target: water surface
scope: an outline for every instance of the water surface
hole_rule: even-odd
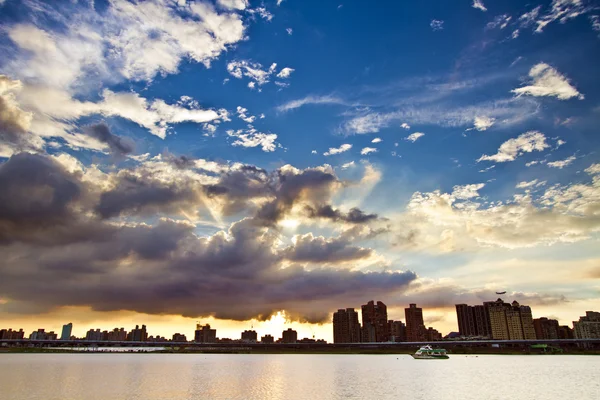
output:
[[[408,355],[284,355],[204,354],[175,355],[171,354],[0,354],[0,399],[87,399],[367,399],[579,399],[600,399],[600,357],[590,356],[547,355],[531,356],[453,356],[448,360],[414,360]]]

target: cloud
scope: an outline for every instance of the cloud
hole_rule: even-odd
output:
[[[291,36],[293,33],[293,29],[291,28],[286,28],[286,30],[287,34]]]
[[[473,2],[472,7],[480,10],[486,13],[487,9],[484,5],[482,1],[483,0],[473,0]]]
[[[245,10],[249,5],[248,0],[218,0],[217,3],[221,6],[226,9],[233,10]]]
[[[415,192],[408,204],[405,212],[390,218],[390,225],[393,229],[391,240],[397,247],[414,250],[424,249],[442,252],[468,251],[483,247],[520,248],[557,243],[572,243],[589,239],[594,232],[600,231],[600,219],[597,214],[598,201],[600,190],[600,179],[593,178],[590,184],[581,183],[551,186],[534,197],[531,193],[515,195],[511,200],[488,203],[485,199],[474,199],[475,193],[468,191],[468,196],[461,196],[463,190],[454,189],[452,194],[437,191],[425,193]],[[462,200],[458,197],[470,197]]]
[[[389,126],[389,123],[396,118],[393,114],[371,113],[366,115],[357,117],[354,118],[344,124],[344,130],[349,133],[363,134],[370,133],[376,133],[380,131],[380,129]]]
[[[600,174],[600,163],[589,165],[591,166],[584,170],[586,172],[591,175],[595,175]]]
[[[276,71],[277,64],[273,63],[268,69],[264,70],[262,64],[244,60],[239,61],[232,61],[227,64],[227,71],[234,77],[238,79],[245,77],[249,78],[253,84],[261,86],[269,82],[270,77]]]
[[[283,79],[288,78],[292,75],[290,74],[295,71],[293,68],[286,67],[282,69],[281,70],[276,76]]]
[[[382,139],[380,138],[376,138],[372,140],[371,143],[378,143],[382,142]]]
[[[478,130],[479,131],[484,131],[490,128],[495,122],[495,118],[493,118],[482,116],[477,116],[479,117],[475,117],[474,124],[474,129]]]
[[[538,187],[546,185],[547,181],[540,181],[537,179],[535,179],[531,181],[525,181],[518,183],[515,187],[515,188],[520,189],[528,189],[534,187]]]
[[[493,21],[489,22],[486,26],[486,29],[493,29],[498,28],[503,29],[507,27],[512,18],[512,17],[507,14],[502,14],[504,15],[499,15],[495,17]]]
[[[253,124],[256,119],[256,116],[249,116],[247,115],[248,111],[247,109],[240,106],[237,106],[236,112],[237,112],[239,118],[241,119],[245,122],[249,124]]]
[[[561,169],[565,167],[570,165],[573,161],[575,161],[577,157],[573,156],[571,156],[567,158],[566,159],[552,162],[548,162],[547,165],[552,168],[556,168]]]
[[[342,163],[341,169],[347,169],[355,166],[355,162],[353,161],[347,163],[343,164]]]
[[[594,15],[589,17],[590,21],[592,25],[592,29],[597,32],[600,32],[600,17],[596,15]]]
[[[404,122],[404,123],[401,124],[401,128],[409,130],[411,128],[410,125]]]
[[[303,105],[320,104],[346,104],[346,102],[338,97],[330,96],[317,96],[311,95],[304,98],[291,101],[287,103],[281,105],[277,107],[278,111],[283,112],[296,109],[305,106]]]
[[[271,133],[263,133],[252,127],[251,128],[236,130],[228,130],[227,133],[230,137],[235,137],[236,139],[232,144],[233,146],[252,147],[256,147],[260,146],[264,152],[271,152],[275,151],[277,145],[276,141],[279,135]]]
[[[415,142],[420,138],[424,136],[425,134],[421,132],[415,132],[406,137],[405,140],[409,141],[414,143]]]
[[[367,155],[371,153],[375,153],[379,151],[376,148],[366,147],[362,149],[360,153],[362,155]]]
[[[266,20],[270,22],[273,18],[273,14],[268,11],[265,7],[256,7],[258,8],[251,9],[247,9],[247,12],[251,15],[257,15]]]
[[[31,124],[32,114],[21,109],[16,100],[16,94],[21,91],[22,86],[21,82],[17,80],[13,80],[4,75],[0,75],[0,157],[8,157],[16,152],[25,151],[41,151],[45,143],[41,139],[32,135],[28,131]]]
[[[284,0],[277,0],[277,6],[280,6],[281,4]]]
[[[583,101],[584,95],[577,91],[565,76],[561,75],[558,71],[547,64],[543,63],[539,63],[532,67],[529,73],[532,80],[531,85],[515,89],[510,91],[518,96],[524,95],[539,96],[551,96],[556,97],[561,100],[566,100],[575,97]]]
[[[99,124],[91,125],[83,129],[85,133],[99,141],[108,145],[112,154],[119,156],[123,156],[131,153],[134,149],[133,141],[113,134],[105,123],[101,123]]]
[[[505,162],[514,161],[519,156],[525,153],[529,153],[535,151],[542,151],[549,147],[546,141],[544,134],[538,131],[530,131],[520,135],[516,138],[510,139],[502,144],[495,155],[483,155],[476,161],[479,162],[484,161]]]
[[[537,27],[535,32],[540,34],[547,25],[558,20],[560,23],[564,23],[571,19],[572,19],[584,14],[593,9],[593,7],[587,7],[582,0],[553,0],[551,6],[550,10],[536,21]]]
[[[326,219],[338,222],[344,222],[352,224],[365,224],[377,220],[378,216],[375,214],[367,214],[357,208],[351,208],[347,214],[337,209],[335,209],[330,205],[316,207],[306,206],[307,216],[310,218],[317,218]]]
[[[352,144],[343,144],[338,148],[328,148],[330,149],[326,152],[322,154],[325,156],[327,156],[339,154],[345,152],[349,150],[353,147]]]
[[[431,27],[433,31],[439,31],[444,29],[443,25],[445,21],[433,19],[430,24],[430,28]]]
[[[290,260],[296,262],[302,262],[326,264],[332,263],[337,264],[347,262],[354,262],[368,258],[374,254],[373,250],[350,245],[350,242],[344,238],[333,238],[327,239],[321,236],[314,237],[312,233],[302,235],[297,235],[292,238],[294,245],[285,250],[285,257]]]
[[[451,195],[454,199],[461,200],[465,200],[477,197],[479,197],[479,190],[483,188],[486,184],[480,183],[479,184],[459,185],[453,187],[453,191]]]
[[[537,7],[533,9],[529,12],[524,14],[519,17],[519,23],[521,27],[528,27],[532,25],[538,17],[539,14],[541,9],[541,6],[537,6]]]

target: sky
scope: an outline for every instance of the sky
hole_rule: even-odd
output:
[[[534,318],[547,316],[569,325],[587,310],[600,310],[600,134],[600,79],[600,6],[585,0],[511,0],[399,1],[335,0],[74,0],[70,1],[0,0],[0,323],[1,327],[56,330],[69,321],[79,337],[91,328],[109,329],[147,324],[150,334],[170,337],[176,331],[192,336],[197,321],[217,327],[217,336],[237,338],[242,329],[280,337],[282,329],[296,328],[300,336],[332,339],[331,314],[336,310],[380,300],[387,304],[389,319],[402,320],[409,302],[424,308],[425,323],[445,333],[457,330],[454,304],[476,304],[497,299],[496,291],[507,291],[502,299],[532,306]]]

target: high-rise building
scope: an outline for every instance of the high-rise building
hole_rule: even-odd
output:
[[[136,325],[135,329],[132,330],[127,336],[127,340],[130,341],[147,341],[148,337],[148,334],[146,329],[146,325],[142,325],[142,328],[139,328],[139,325]]]
[[[426,341],[426,330],[423,319],[423,315],[422,308],[418,308],[415,304],[410,304],[409,308],[405,308],[406,332],[406,340],[409,342],[413,342]]]
[[[533,323],[532,312],[530,306],[519,306],[519,310],[520,314],[522,328],[523,332],[523,336],[525,340],[536,340],[536,335]]]
[[[370,340],[368,341],[381,342],[385,342],[389,340],[389,336],[387,313],[387,307],[383,302],[379,301],[375,304],[374,301],[370,301],[366,304],[361,306],[363,331],[364,333],[367,327],[366,333],[370,335],[371,331],[370,325],[374,332],[374,340]],[[362,342],[365,342],[364,337]],[[371,336],[369,339],[373,339]]]
[[[52,331],[46,333],[44,329],[39,329],[36,331],[32,332],[32,333],[29,338],[31,340],[57,340],[57,334]]]
[[[274,342],[274,337],[271,335],[268,334],[261,337],[261,343],[268,344],[273,344]]]
[[[533,323],[531,307],[527,306],[521,306],[516,300],[511,304],[503,302],[501,298],[491,302],[485,302],[484,306],[489,314],[491,338],[501,340],[532,340],[536,339],[535,329]]]
[[[241,340],[247,342],[253,342],[253,343],[257,342],[257,332],[253,330],[246,330],[241,333]]]
[[[175,342],[187,342],[187,339],[185,334],[175,333],[172,338],[172,341]]]
[[[600,312],[586,311],[586,316],[579,317],[579,321],[573,321],[574,333],[574,337],[578,339],[600,339]]]
[[[85,340],[96,341],[100,341],[107,340],[108,332],[104,331],[103,333],[99,328],[95,330],[91,329],[86,333]]]
[[[388,323],[390,335],[390,341],[399,342],[406,341],[406,329],[405,325],[402,321],[398,321],[390,320]]]
[[[282,343],[296,343],[297,341],[297,331],[293,330],[289,327],[288,329],[282,332]]]
[[[488,310],[484,305],[474,305],[473,310],[474,319],[476,330],[476,336],[489,337],[491,336],[491,331],[490,320]]]
[[[442,335],[435,329],[431,327],[428,327],[426,333],[426,340],[429,341],[435,341],[442,340]]]
[[[0,331],[0,340],[5,339],[3,340],[8,340],[23,339],[24,337],[24,332],[22,328],[18,331],[14,331],[11,329],[3,329],[1,330]]]
[[[564,325],[558,327],[558,338],[561,339],[572,339],[574,338],[574,334],[573,329],[566,325]]]
[[[559,339],[559,325],[558,321],[553,319],[549,319],[545,317],[541,317],[533,320],[533,324],[535,333],[537,339]]]
[[[107,333],[107,340],[110,341],[126,341],[128,336],[127,332],[122,328],[114,328],[112,331]]]
[[[506,310],[510,308],[510,304],[504,303],[500,298],[496,301],[484,302],[484,305],[487,309],[490,321],[490,331],[492,339],[502,340],[506,340],[510,339],[507,323],[506,316]]]
[[[459,332],[461,336],[478,336],[477,327],[475,321],[475,317],[474,308],[465,304],[456,304],[456,309]]]
[[[361,327],[358,318],[358,313],[352,308],[348,308],[346,309],[340,309],[333,314],[333,329],[334,343],[359,343],[361,340]]]
[[[196,328],[195,333],[194,341],[198,343],[216,343],[216,329],[212,329],[208,323],[204,326],[197,324]]]
[[[68,324],[63,325],[61,335],[60,340],[69,340],[70,338],[71,337],[73,324],[72,323],[68,323]]]

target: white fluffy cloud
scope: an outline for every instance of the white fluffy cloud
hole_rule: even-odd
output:
[[[378,143],[382,142],[382,139],[380,138],[376,138],[372,140],[371,143]]]
[[[591,175],[595,175],[600,174],[600,163],[595,163],[597,164],[593,164],[584,171]]]
[[[439,20],[433,19],[430,24],[430,26],[434,32],[435,31],[443,30],[444,28],[443,26],[444,22],[443,20]]]
[[[487,9],[484,5],[482,1],[483,0],[473,0],[473,2],[472,7],[480,10],[484,12],[488,10]]]
[[[339,154],[345,152],[349,150],[353,147],[352,144],[342,144],[340,147],[336,148],[329,148],[329,150],[322,155],[327,156]]]
[[[341,169],[347,169],[355,166],[355,162],[353,161],[346,163],[341,166]]]
[[[371,153],[376,153],[378,150],[376,148],[366,147],[362,149],[360,154],[363,155],[367,155]]]
[[[560,160],[552,162],[548,162],[547,165],[552,168],[556,168],[561,169],[565,167],[570,165],[572,162],[576,160],[576,156],[571,156],[563,160]]]
[[[291,28],[286,28],[286,31],[288,35],[292,35],[293,33],[293,29]]]
[[[545,181],[540,181],[537,179],[535,179],[531,181],[523,181],[519,183],[515,186],[515,188],[520,189],[528,189],[528,188],[544,186],[547,182]]]
[[[536,21],[537,27],[534,32],[541,33],[546,26],[551,23],[558,20],[562,23],[564,23],[569,20],[577,17],[586,13],[595,8],[586,6],[585,1],[579,0],[553,0],[549,11]]]
[[[248,115],[248,111],[246,108],[239,106],[238,105],[236,110],[239,118],[241,119],[245,122],[249,124],[252,124],[256,119],[256,117],[252,115]]]
[[[410,125],[405,122],[401,124],[401,128],[406,129],[407,129],[407,130],[411,128]]]
[[[520,135],[516,138],[510,139],[501,145],[496,154],[492,155],[483,155],[476,161],[479,162],[483,161],[506,162],[513,161],[520,155],[536,151],[542,151],[550,146],[546,142],[544,134],[538,131],[530,131]]]
[[[476,116],[474,120],[474,129],[475,129],[479,131],[484,131],[493,126],[495,122],[495,118],[492,118],[484,116]]]
[[[293,68],[286,67],[282,69],[281,70],[277,75],[278,78],[282,78],[283,79],[288,78],[292,75],[290,74],[295,71]]]
[[[584,95],[579,92],[575,87],[573,87],[567,78],[552,67],[544,63],[540,63],[531,68],[529,75],[532,80],[530,85],[512,90],[516,95],[547,96],[551,96],[556,97],[561,100],[566,100],[575,97],[581,100],[584,99]]]
[[[242,10],[246,9],[249,5],[249,4],[248,0],[218,0],[218,4],[223,7],[227,9],[234,10]]]
[[[274,152],[277,146],[277,134],[268,133],[270,134],[260,132],[253,127],[247,129],[233,130],[228,130],[226,134],[237,139],[232,143],[233,146],[252,147],[261,147],[262,151],[267,152]]]
[[[424,136],[425,134],[421,132],[415,132],[406,137],[405,140],[409,141],[414,143],[415,142],[420,138]]]
[[[238,60],[228,63],[227,68],[228,72],[234,77],[241,80],[244,77],[250,79],[248,86],[253,89],[256,85],[261,86],[270,82],[271,77],[275,74],[277,67],[277,63],[272,63],[268,69],[263,68],[262,64],[245,60]],[[276,76],[279,78],[289,78],[294,69],[285,66]]]

